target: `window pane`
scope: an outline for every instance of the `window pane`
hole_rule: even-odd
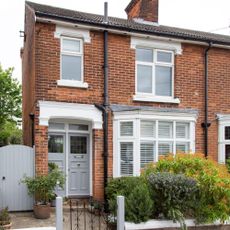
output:
[[[173,152],[172,149],[172,143],[170,142],[168,143],[164,142],[160,142],[158,145],[158,155],[165,155],[169,154]]]
[[[137,48],[136,51],[136,59],[137,61],[148,62],[153,62],[153,50],[151,49]]]
[[[49,129],[56,130],[64,130],[64,124],[62,123],[51,123],[53,122],[49,123]]]
[[[158,130],[158,134],[159,138],[172,138],[173,134],[173,123],[169,122],[159,122]]]
[[[69,127],[70,130],[75,130],[78,131],[76,130],[81,131],[88,131],[88,125],[76,124],[70,124]]]
[[[141,168],[144,168],[146,165],[147,164],[154,161],[155,151],[155,147],[154,143],[141,143],[140,151],[141,157],[140,155],[141,159],[140,158],[141,162]]]
[[[137,65],[137,90],[138,92],[147,93],[152,93],[152,68],[151,66]]]
[[[80,41],[76,40],[63,39],[62,42],[62,47],[63,51],[76,52],[80,52]]]
[[[133,143],[120,143],[120,160],[121,158],[120,167],[120,173],[122,176],[126,176],[133,175]]]
[[[62,79],[69,80],[76,80],[81,81],[81,57],[77,56],[62,55]]]
[[[121,122],[120,125],[120,136],[133,136],[133,122]]]
[[[64,149],[64,137],[61,135],[48,135],[48,152],[51,153],[63,153]]]
[[[225,148],[225,158],[226,160],[230,159],[230,145],[226,145]]]
[[[161,51],[157,51],[157,62],[159,62],[172,63],[172,53]]]
[[[158,66],[156,66],[156,95],[161,96],[172,96],[172,67]]]
[[[155,137],[155,122],[149,121],[141,121],[141,137]]]
[[[176,152],[179,153],[187,153],[189,150],[189,143],[185,143],[177,142],[176,145]]]
[[[71,136],[70,139],[70,153],[73,154],[87,154],[87,137],[79,136]]]
[[[230,126],[226,126],[228,127],[225,127],[225,140],[230,140]]]
[[[181,138],[188,139],[189,137],[189,124],[183,123],[176,123],[176,138]]]

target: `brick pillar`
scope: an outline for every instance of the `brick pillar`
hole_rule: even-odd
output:
[[[36,175],[44,175],[48,173],[48,127],[46,126],[40,126],[38,122],[38,119],[35,119],[35,160],[35,169]]]
[[[104,169],[103,150],[103,130],[93,130],[93,197],[96,199],[103,200],[104,196]]]

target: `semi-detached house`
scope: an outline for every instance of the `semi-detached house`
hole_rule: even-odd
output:
[[[48,162],[56,162],[66,175],[66,183],[64,191],[59,191],[63,196],[92,196],[103,199],[104,186],[108,178],[133,175],[139,175],[141,170],[147,163],[158,160],[160,156],[170,153],[187,152],[200,152],[211,157],[223,164],[230,155],[230,37],[222,35],[163,26],[158,24],[158,0],[132,0],[126,9],[128,20],[86,13],[28,2],[25,5],[25,29],[24,46],[21,52],[23,71],[23,119],[24,143],[31,146],[35,145],[36,155],[35,159],[36,175],[48,173]]]

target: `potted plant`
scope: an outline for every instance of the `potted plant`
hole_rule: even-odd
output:
[[[35,197],[34,213],[35,217],[39,219],[46,219],[50,217],[50,200],[53,198],[54,190],[57,185],[63,188],[65,180],[65,177],[62,171],[61,171],[57,168],[55,168],[46,175],[44,175],[33,177],[26,177],[21,181],[26,184],[28,188],[28,194]]]
[[[11,224],[11,220],[8,210],[7,206],[6,208],[0,209],[0,229],[11,229],[12,223]]]

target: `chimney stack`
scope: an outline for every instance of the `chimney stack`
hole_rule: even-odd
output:
[[[128,16],[128,19],[142,19],[142,20],[151,22],[158,23],[158,0],[131,0],[131,1],[125,10]]]

